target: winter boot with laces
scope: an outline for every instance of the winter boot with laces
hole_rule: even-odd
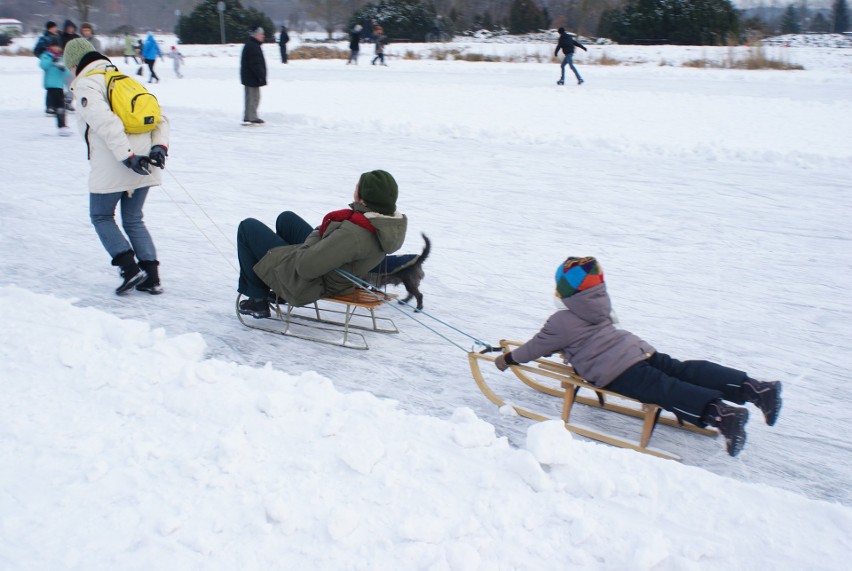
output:
[[[741,388],[744,399],[758,407],[763,412],[766,424],[772,426],[776,423],[782,404],[781,391],[782,393],[782,385],[780,381],[759,381],[748,377],[743,383]]]
[[[239,313],[243,315],[249,315],[256,319],[269,318],[271,315],[270,308],[267,299],[258,299],[250,298],[239,302]]]
[[[746,439],[745,426],[748,420],[748,409],[729,405],[718,399],[706,404],[701,420],[711,426],[718,428],[725,439],[728,454],[733,457],[737,456],[745,445]]]
[[[156,259],[152,261],[139,261],[139,265],[148,277],[136,286],[136,291],[147,292],[153,295],[160,295],[163,291],[160,282],[158,272],[159,263]]]
[[[117,295],[122,295],[146,278],[145,272],[140,269],[135,260],[135,254],[133,250],[129,250],[114,257],[111,264],[120,268],[120,274],[124,281],[115,291]]]

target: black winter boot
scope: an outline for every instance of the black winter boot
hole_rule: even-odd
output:
[[[158,270],[159,262],[155,260],[153,261],[139,261],[139,265],[146,274],[147,278],[136,286],[137,291],[147,292],[153,295],[160,295],[163,291],[159,279]]]
[[[249,315],[256,319],[269,318],[271,315],[269,304],[267,299],[256,299],[250,298],[239,302],[239,313],[245,315]]]
[[[782,385],[780,381],[759,381],[748,377],[743,383],[741,388],[744,399],[749,402],[755,405],[763,412],[765,419],[767,425],[772,426],[776,423],[782,404],[781,393],[782,389]]]
[[[749,414],[747,409],[729,405],[718,399],[706,404],[701,420],[711,426],[718,428],[721,434],[725,437],[728,454],[733,457],[738,455],[744,446],[746,441],[745,427]]]
[[[111,265],[120,267],[120,274],[123,279],[123,283],[115,290],[116,294],[121,295],[129,290],[146,278],[145,272],[141,271],[135,260],[135,254],[133,250],[129,250],[118,255],[112,260]]]

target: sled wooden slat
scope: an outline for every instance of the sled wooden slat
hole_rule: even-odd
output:
[[[577,381],[572,387],[586,389],[595,393],[596,399],[577,394],[573,397],[575,402],[638,418],[645,418],[645,411],[629,406],[620,405],[607,401],[607,396],[611,396],[629,401],[633,400],[616,393],[602,389],[590,384],[577,374],[571,366],[545,359],[539,359],[533,362],[540,369],[556,373]],[[512,371],[523,383],[538,391],[560,398],[564,397],[565,387],[556,388],[546,385],[537,381],[522,369],[517,369],[513,367]],[[701,428],[690,424],[683,424],[676,418],[661,410],[657,422],[669,426],[712,437],[718,436],[718,431],[714,429]],[[521,345],[520,342],[501,340],[500,344],[506,351]],[[535,373],[540,372],[534,369]]]
[[[650,423],[651,429],[645,430],[649,423],[646,415],[646,421],[643,425],[643,431],[638,442],[633,442],[587,428],[569,421],[576,393],[573,389],[573,384],[568,382],[572,389],[563,392],[563,404],[562,421],[567,430],[585,437],[619,447],[633,450],[665,459],[680,460],[678,456],[658,449],[647,446],[654,423]],[[472,374],[479,388],[490,401],[499,407],[506,406],[506,402],[494,392],[484,379],[479,363],[481,361],[493,362],[495,357],[472,352],[468,356]],[[510,404],[517,414],[536,421],[555,420],[549,416],[514,405]],[[512,367],[520,367],[528,372],[542,375],[559,380],[559,374],[525,365],[513,365]]]

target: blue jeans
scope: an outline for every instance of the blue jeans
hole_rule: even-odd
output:
[[[238,227],[237,240],[237,249],[240,271],[238,286],[238,292],[255,299],[265,299],[271,288],[258,277],[253,268],[268,251],[276,247],[299,244],[303,243],[313,229],[307,222],[293,212],[285,211],[278,216],[275,231],[258,220],[251,218],[243,220]]]
[[[152,261],[157,260],[156,251],[151,237],[143,221],[143,207],[150,187],[143,187],[134,190],[131,197],[127,192],[120,192],[105,194],[90,193],[90,218],[104,247],[113,258],[122,253],[133,249],[139,261]],[[121,207],[122,226],[127,235],[127,239],[116,224],[115,215],[116,206],[120,203]]]
[[[578,72],[573,63],[573,53],[568,53],[570,54],[566,54],[561,64],[561,71],[562,73],[560,81],[564,82],[565,76],[565,69],[566,65],[570,66],[578,81],[582,81],[582,79]]]

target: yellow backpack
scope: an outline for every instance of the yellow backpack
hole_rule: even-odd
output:
[[[87,76],[99,74],[104,75],[107,89],[107,97],[111,109],[122,121],[125,127],[125,132],[132,134],[146,133],[155,129],[161,120],[161,113],[159,104],[155,96],[134,79],[122,73],[112,65],[105,70],[96,70],[89,72]]]

